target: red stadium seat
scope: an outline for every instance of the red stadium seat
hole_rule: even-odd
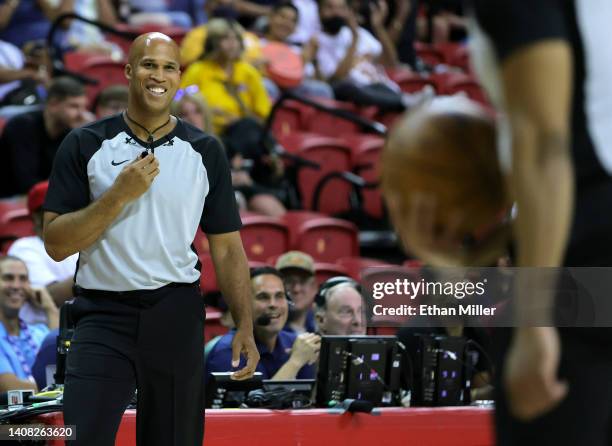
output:
[[[330,278],[337,276],[349,276],[347,269],[340,265],[332,263],[316,262],[314,265],[315,271],[315,275],[317,283],[321,284]]]
[[[289,232],[286,225],[282,220],[271,217],[255,215],[242,217],[243,226],[240,232],[245,251],[248,259],[253,261],[266,262],[267,258],[273,255],[279,255],[287,251],[289,247]]]
[[[314,196],[316,187],[325,176],[332,172],[345,172],[351,170],[351,148],[341,139],[307,133],[294,133],[285,139],[287,150],[319,164],[321,168],[317,170],[310,168],[301,168],[298,174],[298,186],[302,199],[304,209],[319,211],[328,214],[335,214],[347,211],[350,207],[349,196],[353,186],[340,179],[333,179],[327,182],[322,191],[318,205],[318,209],[315,209]]]
[[[398,84],[403,92],[412,93],[422,90],[425,86],[429,85],[436,88],[436,84],[430,79],[422,76],[408,69],[388,69],[387,72],[389,76],[394,82]]]
[[[374,184],[378,183],[380,178],[379,167],[380,156],[384,145],[384,139],[380,137],[372,135],[368,135],[358,136],[350,136],[348,141],[353,150],[353,170],[362,177],[369,183]],[[384,211],[382,195],[379,187],[374,188],[367,188],[362,190],[363,202],[363,210],[371,217],[378,219],[384,218]]]
[[[289,242],[290,244],[290,249],[295,249],[299,242],[300,230],[301,226],[307,221],[328,218],[325,214],[310,211],[298,210],[294,210],[288,211],[282,216],[282,219],[288,227],[290,238]],[[267,260],[270,261],[271,257]]]
[[[358,125],[347,120],[318,110],[309,115],[305,126],[305,130],[313,133],[334,137],[351,133],[358,133],[360,130]],[[317,98],[316,101],[324,105],[335,109],[344,110],[355,114],[359,114],[359,110],[352,104],[347,102],[337,101],[329,99]]]
[[[201,269],[200,286],[202,293],[206,294],[209,293],[214,293],[219,291],[216,275],[213,262],[211,256],[208,254],[199,254],[199,260],[201,264]]]
[[[91,62],[89,61],[94,61],[103,59],[105,60],[110,59],[107,57],[95,52],[77,51],[69,51],[64,54],[63,59],[65,65],[68,70],[72,71],[79,72]]]
[[[374,267],[389,266],[390,265],[382,261],[381,260],[363,257],[343,257],[335,261],[336,265],[340,265],[345,268],[350,276],[356,280],[361,280],[362,272],[368,268]],[[398,265],[391,265],[396,266]]]
[[[205,342],[206,343],[217,336],[220,336],[225,334],[230,330],[221,323],[222,312],[220,309],[212,307],[206,307],[206,314],[204,334]]]
[[[308,253],[317,261],[328,262],[333,263],[337,258],[349,256],[359,256],[359,250],[358,231],[356,226],[348,221],[326,217],[315,218],[304,221],[296,227],[291,228],[292,232],[297,229],[297,234],[291,239],[296,242],[291,248]]]
[[[281,106],[276,111],[272,125],[272,129],[274,136],[278,139],[281,144],[284,144],[284,139],[293,132],[305,130],[311,116],[315,111],[310,107],[295,101],[288,100],[283,102]]]
[[[418,57],[424,61],[427,65],[434,66],[441,64],[445,62],[445,57],[444,53],[437,48],[433,46],[426,43],[420,42],[415,42],[414,47],[416,51]]]
[[[0,218],[0,252],[6,252],[14,240],[23,237],[35,235],[33,224],[27,208],[20,208],[5,211]]]
[[[87,86],[87,95],[91,104],[99,92],[108,86],[118,84],[127,85],[127,80],[125,77],[124,70],[125,64],[121,62],[117,62],[107,57],[101,57],[88,60],[80,72],[86,76],[98,80],[99,84],[92,86]]]
[[[7,120],[3,118],[0,118],[0,135],[1,135],[4,128],[6,124]]]

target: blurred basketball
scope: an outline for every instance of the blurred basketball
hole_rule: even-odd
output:
[[[476,240],[485,235],[498,222],[508,207],[506,199],[505,189],[496,151],[496,132],[494,120],[480,105],[466,98],[453,96],[436,98],[403,116],[391,131],[383,152],[382,165],[382,186],[393,221],[400,234],[402,226],[419,219],[420,215],[410,215],[415,212],[414,200],[426,201],[426,207],[433,209],[432,225],[435,233],[443,233],[452,225],[458,241]],[[411,240],[403,240],[410,250]]]

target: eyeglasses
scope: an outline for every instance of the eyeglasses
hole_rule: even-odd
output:
[[[199,87],[196,85],[190,85],[184,88],[178,89],[174,97],[174,101],[178,101],[183,97],[186,95],[191,96],[192,96],[199,93]]]

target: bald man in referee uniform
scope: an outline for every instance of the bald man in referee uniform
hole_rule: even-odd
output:
[[[57,154],[44,207],[44,241],[50,257],[58,261],[76,252],[80,254],[75,283],[80,290],[73,306],[76,329],[67,362],[64,408],[65,425],[76,425],[76,440],[68,444],[92,446],[112,446],[126,406],[138,389],[137,444],[149,446],[202,446],[204,425],[203,352],[204,303],[199,290],[200,265],[191,245],[199,225],[207,234],[219,284],[237,322],[232,361],[236,366],[242,353],[247,359],[247,365],[233,374],[237,380],[251,377],[260,358],[253,339],[248,266],[238,231],[241,225],[233,193],[229,167],[223,150],[217,140],[168,113],[180,81],[179,49],[170,38],[157,32],[139,36],[132,45],[124,72],[129,82],[128,110],[72,131],[63,142]]]

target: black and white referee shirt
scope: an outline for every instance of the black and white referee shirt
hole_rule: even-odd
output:
[[[159,288],[170,283],[194,283],[200,278],[198,257],[191,246],[199,224],[206,233],[224,233],[239,230],[241,223],[232,187],[230,170],[223,148],[216,139],[179,119],[174,129],[167,135],[151,144],[160,165],[160,171],[148,191],[125,207],[115,220],[95,243],[80,253],[75,284],[86,289],[113,291],[150,290]],[[113,183],[126,164],[139,157],[148,144],[136,137],[119,114],[74,130],[63,140],[55,159],[43,210],[64,214],[82,209],[101,196]]]
[[[609,42],[612,19],[612,1],[606,0],[471,0],[476,20],[472,21],[470,36],[473,63],[481,82],[486,89],[495,105],[503,109],[505,102],[502,91],[499,65],[504,59],[525,46],[549,39],[563,39],[571,46],[574,64],[571,131],[572,154],[576,183],[576,199],[573,225],[565,262],[567,266],[612,266],[612,53]],[[508,122],[501,119],[498,146],[503,170],[509,170],[511,161],[511,136]]]

